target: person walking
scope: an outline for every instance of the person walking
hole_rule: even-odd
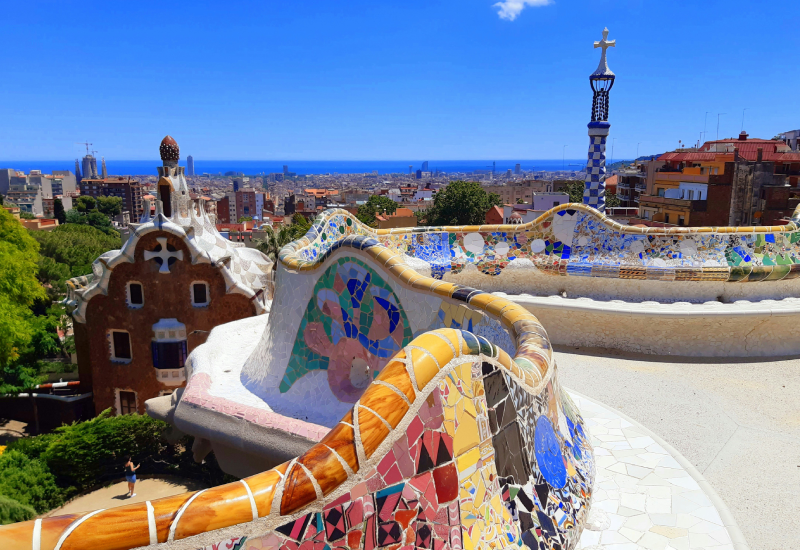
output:
[[[128,484],[128,497],[131,498],[135,496],[134,490],[136,481],[136,476],[135,471],[141,466],[139,465],[134,466],[134,465],[129,454],[126,458],[125,469],[125,474],[126,480]]]

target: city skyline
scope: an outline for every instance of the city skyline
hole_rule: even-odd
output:
[[[114,38],[101,49],[63,32],[63,21],[75,16],[75,6],[36,2],[9,7],[8,49],[3,54],[4,67],[19,80],[43,78],[68,84],[55,88],[3,87],[0,115],[12,131],[0,137],[0,160],[73,159],[83,157],[76,142],[88,136],[108,159],[149,159],[149,144],[167,133],[176,135],[195,158],[258,160],[394,160],[412,158],[484,159],[561,158],[563,147],[575,158],[585,147],[585,125],[591,93],[586,76],[598,64],[593,44],[605,24],[621,47],[610,55],[619,78],[612,103],[613,144],[616,158],[633,158],[637,151],[658,153],[696,142],[705,126],[705,140],[715,139],[719,114],[719,138],[735,137],[743,127],[752,136],[766,138],[798,126],[800,107],[783,98],[765,75],[781,73],[781,88],[795,89],[800,76],[784,69],[784,57],[775,53],[774,36],[787,35],[800,23],[797,6],[789,2],[772,3],[767,13],[742,2],[693,4],[691,21],[666,16],[675,6],[642,5],[632,1],[609,5],[587,2],[499,2],[472,0],[465,2],[382,4],[355,1],[341,7],[312,2],[288,5],[239,5],[221,11],[205,8],[187,10],[184,3],[92,7],[95,22]],[[97,69],[97,83],[74,82],[74,73],[89,60]],[[168,60],[161,54],[164,35],[171,35]],[[747,27],[747,36],[731,36],[730,29]],[[168,23],[188,16],[185,27]],[[399,26],[396,21],[419,22]],[[234,33],[238,40],[222,39]]]

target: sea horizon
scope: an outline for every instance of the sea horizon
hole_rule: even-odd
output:
[[[273,173],[282,173],[284,165],[288,166],[288,171],[298,175],[355,174],[371,173],[377,170],[379,175],[396,174],[407,174],[411,165],[414,171],[420,169],[423,161],[417,160],[347,160],[341,161],[319,160],[208,160],[194,159],[195,174],[223,175],[227,172],[240,172],[246,175],[257,175]],[[447,173],[486,171],[491,171],[494,161],[496,174],[502,174],[520,164],[521,171],[581,171],[586,165],[586,159],[528,159],[524,160],[428,160],[428,167],[431,172],[439,171]],[[106,160],[108,175],[122,176],[157,175],[157,167],[161,165],[160,160]],[[40,170],[47,175],[54,170],[75,170],[75,159],[71,160],[0,160],[0,168],[16,169],[28,173],[32,170]],[[181,158],[180,165],[185,166],[187,161]],[[98,172],[102,169],[98,161]]]

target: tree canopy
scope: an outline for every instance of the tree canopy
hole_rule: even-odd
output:
[[[372,227],[377,227],[377,222],[376,215],[384,213],[393,214],[397,208],[397,203],[385,195],[371,195],[366,203],[358,207],[357,216],[361,222]]]
[[[421,214],[422,224],[430,226],[463,225],[476,225],[485,223],[486,213],[494,206],[502,204],[500,198],[497,194],[488,194],[478,182],[453,181],[446,187],[438,191],[435,196],[431,207]]]
[[[26,229],[6,210],[0,208],[0,369],[2,373],[2,382],[0,390],[9,382],[14,386],[30,382],[35,375],[35,371],[16,368],[15,363],[30,344],[37,330],[31,309],[37,302],[46,300],[46,293],[37,280],[37,263],[39,246]]]
[[[107,197],[101,196],[96,199],[89,196],[80,196],[73,203],[73,209],[66,213],[65,218],[65,224],[84,225],[88,225],[100,230],[110,236],[119,237],[119,233],[114,228],[109,219],[117,215],[121,212],[122,199],[118,197]]]
[[[585,182],[580,180],[573,180],[568,182],[564,190],[569,196],[569,201],[572,203],[583,203],[583,195],[585,188]],[[605,197],[606,201],[606,207],[612,208],[620,205],[620,201],[616,194],[610,193],[606,193]]]
[[[122,245],[118,236],[111,236],[92,226],[73,224],[69,223],[58,227],[49,232],[39,231],[32,231],[31,235],[38,241],[42,258],[39,263],[40,269],[40,280],[45,283],[55,280],[66,279],[91,273],[91,265],[97,257],[107,251],[117,249]]]

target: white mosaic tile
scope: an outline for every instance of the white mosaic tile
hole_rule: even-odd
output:
[[[581,411],[595,448],[597,475],[592,510],[607,515],[607,521],[590,521],[580,539],[578,550],[734,550],[730,535],[716,508],[697,482],[666,450],[649,436],[610,409],[570,392],[572,398]]]

